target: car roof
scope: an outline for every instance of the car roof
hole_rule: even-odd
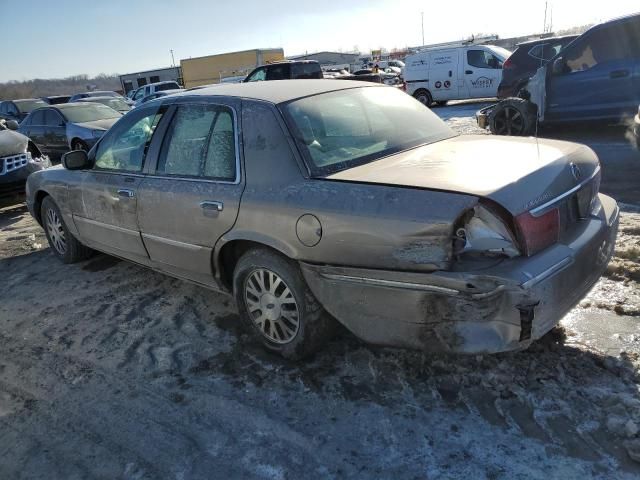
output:
[[[91,97],[87,97],[80,99],[77,100],[77,102],[88,103],[98,100],[107,100],[114,101],[112,100],[121,101],[125,101],[121,98],[120,98],[112,96],[93,96]]]
[[[50,108],[60,110],[60,111],[69,110],[77,108],[87,108],[91,102],[86,102],[74,101],[74,102],[63,104],[48,105],[45,107],[41,107],[42,109],[46,108]],[[96,96],[91,98],[97,98]]]
[[[9,101],[18,103],[26,101],[39,101],[43,102],[44,101],[40,98],[24,98],[24,99],[6,100]]]
[[[571,40],[576,38],[580,35],[568,35],[564,36],[558,36],[542,38],[527,41],[516,44],[517,47],[522,46],[532,46],[536,44],[548,43],[550,42],[562,40]]]
[[[309,79],[299,80],[280,80],[240,83],[223,83],[208,87],[177,94],[173,97],[190,96],[223,96],[254,99],[270,102],[276,104],[282,103],[300,98],[328,92],[344,90],[355,88],[369,88],[383,85],[368,82],[330,79]]]

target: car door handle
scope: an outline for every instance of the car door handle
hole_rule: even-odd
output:
[[[466,69],[465,74],[473,74],[473,70],[467,70]]]
[[[218,201],[204,201],[200,203],[200,207],[204,210],[208,211],[213,210],[219,212],[223,211],[223,203]]]
[[[610,72],[610,78],[614,79],[617,78],[623,78],[629,76],[629,70],[618,70]]]
[[[133,190],[125,189],[119,189],[118,188],[117,193],[119,197],[127,198],[131,198],[135,197],[135,193]]]

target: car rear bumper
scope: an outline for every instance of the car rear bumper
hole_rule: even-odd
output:
[[[313,293],[328,311],[356,335],[369,343],[396,347],[413,348],[431,352],[488,353],[522,349],[552,329],[568,311],[576,305],[595,284],[606,268],[614,249],[620,211],[613,199],[600,194],[601,206],[597,213],[581,222],[580,230],[567,244],[558,244],[534,256],[505,260],[496,267],[478,272],[437,272],[429,274],[301,264],[303,273]]]

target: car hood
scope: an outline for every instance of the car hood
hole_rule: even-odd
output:
[[[600,166],[597,157],[591,149],[583,145],[562,141],[507,137],[491,137],[484,135],[469,135],[456,137],[389,156],[373,162],[330,175],[326,179],[415,187],[470,194],[491,199],[515,215],[532,209],[562,194],[590,178]]]
[[[9,130],[0,130],[0,157],[10,156],[26,152],[29,138],[15,131]]]
[[[87,122],[79,123],[74,123],[76,126],[89,129],[103,130],[107,130],[117,122],[121,117],[115,117],[117,118],[99,120]]]

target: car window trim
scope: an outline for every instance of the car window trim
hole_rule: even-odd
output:
[[[208,102],[199,100],[182,102],[171,105],[169,120],[164,131],[158,150],[155,154],[154,163],[149,165],[147,173],[147,178],[169,179],[202,182],[237,185],[241,183],[240,146],[239,137],[240,131],[238,127],[238,116],[235,107],[227,104],[216,102]],[[178,108],[184,105],[197,105],[228,108],[232,111],[234,132],[235,168],[235,175],[234,180],[217,180],[210,177],[206,177],[182,175],[164,174],[157,172],[159,157],[166,134],[172,121],[176,114]],[[148,153],[152,152],[150,148]]]

